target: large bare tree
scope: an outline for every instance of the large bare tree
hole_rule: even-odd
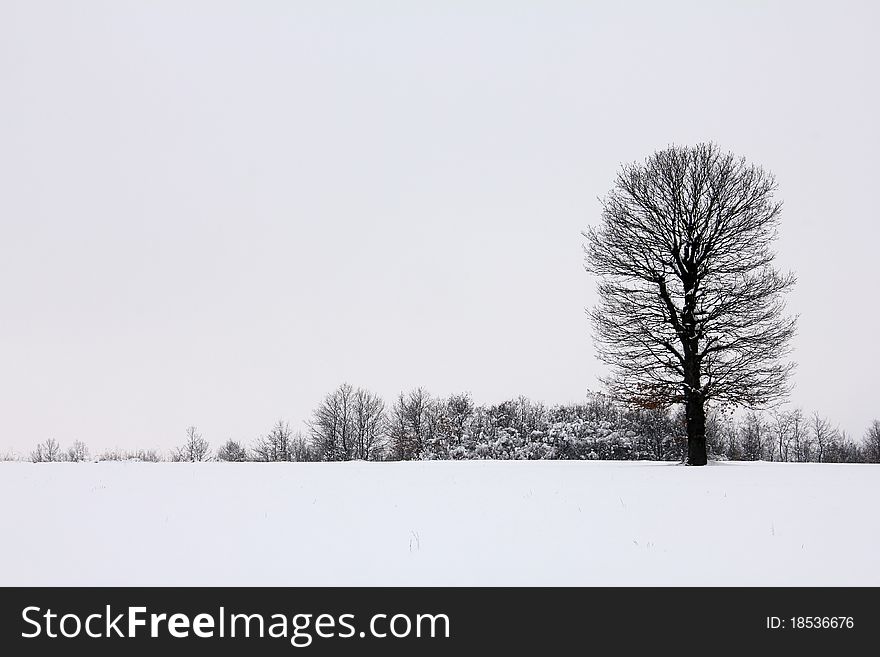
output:
[[[615,397],[649,407],[685,404],[689,465],[706,464],[705,407],[707,401],[759,409],[787,396],[792,363],[786,362],[796,319],[785,314],[784,293],[795,283],[794,275],[777,272],[771,247],[776,235],[782,205],[773,198],[776,186],[773,175],[709,143],[690,147],[669,147],[640,162],[622,166],[612,190],[603,200],[602,222],[584,233],[586,269],[599,277],[599,304],[590,311],[600,357],[612,368],[605,382]]]

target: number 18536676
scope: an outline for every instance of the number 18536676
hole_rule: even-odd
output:
[[[784,618],[769,615],[766,619],[766,625],[767,629],[851,629],[855,626],[853,617],[847,616],[795,616]]]

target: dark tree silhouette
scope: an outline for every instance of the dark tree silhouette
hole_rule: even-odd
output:
[[[382,452],[385,434],[386,415],[384,403],[380,397],[362,388],[355,388],[344,382],[335,390],[326,396],[319,406],[314,410],[312,419],[309,424],[313,450],[323,460],[376,460]]]
[[[62,453],[58,442],[53,438],[48,438],[43,443],[39,444],[31,454],[31,459],[34,463],[41,462],[54,462],[62,460]]]
[[[874,420],[866,432],[865,441],[865,461],[872,463],[880,463],[880,421]]]
[[[711,401],[757,409],[787,396],[792,363],[785,362],[797,318],[786,316],[783,295],[796,281],[792,274],[782,275],[772,266],[775,255],[770,247],[775,238],[782,205],[772,199],[777,186],[773,175],[709,143],[690,147],[671,147],[656,153],[643,162],[623,166],[610,193],[604,199],[601,225],[584,233],[586,270],[600,277],[598,306],[590,311],[600,357],[613,369],[605,382],[614,397],[650,408],[678,403],[685,404],[689,465],[706,464],[705,404]]]
[[[265,462],[283,462],[293,460],[292,449],[295,438],[286,421],[278,420],[269,433],[265,436],[257,440],[253,448],[254,460]]]
[[[335,390],[327,395],[318,407],[313,412],[313,417],[309,425],[313,447],[323,461],[337,461],[350,460],[354,451],[355,419],[355,404],[356,391],[349,383],[343,383]]]
[[[353,437],[353,449],[352,458],[364,460],[375,460],[382,451],[386,426],[385,406],[384,402],[379,396],[359,387],[354,394],[353,423],[354,430]]]
[[[240,443],[231,439],[229,439],[217,449],[217,460],[229,462],[242,462],[250,460],[247,448]]]
[[[69,447],[65,454],[65,460],[72,462],[81,462],[89,460],[89,450],[83,441],[76,440],[70,448]]]
[[[412,460],[422,458],[429,443],[432,431],[431,412],[434,404],[430,394],[424,389],[419,387],[406,394],[401,393],[392,408],[389,426],[389,435],[394,458],[402,460]]]
[[[208,442],[204,439],[195,426],[189,426],[186,431],[187,438],[185,443],[172,452],[172,461],[181,462],[199,462],[208,460],[210,456],[209,452],[210,448]]]

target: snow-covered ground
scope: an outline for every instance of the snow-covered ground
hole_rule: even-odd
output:
[[[469,462],[444,462],[298,464],[0,463],[0,498],[5,502],[0,524],[0,585],[874,585],[880,585],[880,466],[812,464],[718,463],[701,469],[646,462]]]

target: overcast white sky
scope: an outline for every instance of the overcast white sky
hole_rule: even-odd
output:
[[[418,384],[438,394],[467,390],[486,403],[522,394],[552,403],[579,400],[600,373],[583,310],[594,301],[595,282],[582,269],[580,230],[599,219],[599,203],[621,162],[641,159],[661,146],[711,140],[775,172],[785,204],[778,262],[800,276],[789,306],[800,315],[794,401],[808,411],[818,410],[858,437],[879,411],[877,175],[880,171],[878,4],[837,2],[532,2],[67,2],[1,1],[0,15],[0,450],[25,451],[47,437],[85,440],[94,451],[111,446],[171,447],[195,423],[214,445],[229,437],[250,441],[282,417],[298,428],[322,395],[344,380],[391,397]]]

